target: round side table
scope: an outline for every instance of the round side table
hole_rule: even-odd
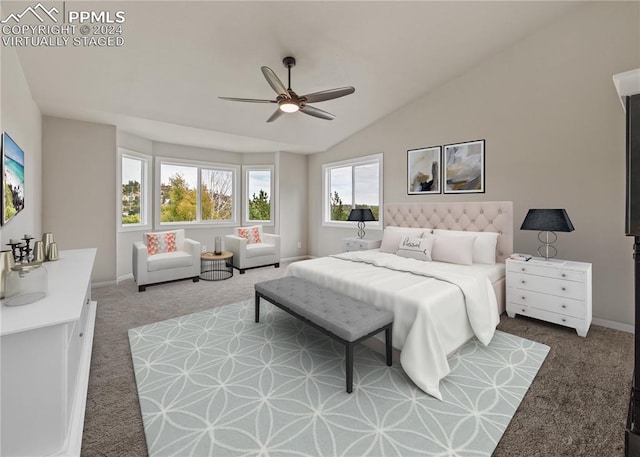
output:
[[[222,280],[230,278],[233,276],[233,253],[226,251],[222,251],[219,255],[212,252],[203,252],[200,257],[201,261],[201,271],[200,278],[204,280],[213,281]]]

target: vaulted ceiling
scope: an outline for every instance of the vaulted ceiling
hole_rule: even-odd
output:
[[[419,2],[302,2],[144,1],[140,2],[83,2],[83,9],[125,11],[126,21],[122,26],[122,47],[19,47],[18,54],[34,98],[44,114],[106,123],[153,140],[241,152],[287,151],[309,153],[325,150],[379,119],[457,76],[581,4],[577,2]],[[298,60],[292,72],[292,89],[301,94],[350,85],[356,88],[355,94],[314,105],[337,116],[332,122],[297,113],[284,116],[272,123],[266,122],[276,105],[240,103],[221,100],[217,97],[276,98],[259,69],[268,65],[286,84],[286,71],[281,60],[290,54]],[[3,1],[3,14],[18,7]],[[66,2],[67,9],[80,4]]]

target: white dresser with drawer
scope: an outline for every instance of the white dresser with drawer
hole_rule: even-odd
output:
[[[513,317],[517,314],[523,315],[569,327],[574,328],[579,336],[586,337],[592,318],[592,267],[591,263],[557,260],[553,259],[548,261],[543,258],[534,258],[528,261],[506,259],[506,309],[509,317]]]
[[[355,237],[343,239],[343,251],[347,252],[356,251],[361,251],[379,248],[381,244],[381,240],[362,239]]]
[[[2,387],[0,397],[1,431],[0,456],[60,456],[71,457],[80,455],[97,303],[91,299],[91,276],[97,249],[61,250],[59,260],[43,264],[48,272],[48,292],[44,299],[22,306],[0,305],[0,382]]]

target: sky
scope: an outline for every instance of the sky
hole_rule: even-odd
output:
[[[379,184],[378,163],[358,166],[355,167],[356,197],[358,204],[375,205],[379,205]],[[335,191],[337,191],[343,203],[343,204],[352,205],[352,178],[351,174],[352,166],[337,168],[332,169],[331,174],[331,195]]]

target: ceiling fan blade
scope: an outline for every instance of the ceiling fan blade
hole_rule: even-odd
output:
[[[345,87],[327,90],[305,95],[300,97],[301,101],[309,103],[315,103],[334,99],[345,96],[351,94],[355,92],[355,88],[350,86]]]
[[[279,108],[267,119],[266,123],[267,122],[272,122],[279,118],[283,113]]]
[[[235,101],[243,102],[260,103],[278,103],[274,100],[254,99],[237,98],[231,97],[217,97],[224,100]]]
[[[305,105],[300,107],[300,111],[308,115],[327,120],[332,120],[336,117],[332,114],[317,108],[313,107],[309,105]]]
[[[278,95],[283,95],[290,99],[290,96],[287,89],[275,73],[269,67],[263,66],[261,69],[264,76],[267,81],[272,88]]]

